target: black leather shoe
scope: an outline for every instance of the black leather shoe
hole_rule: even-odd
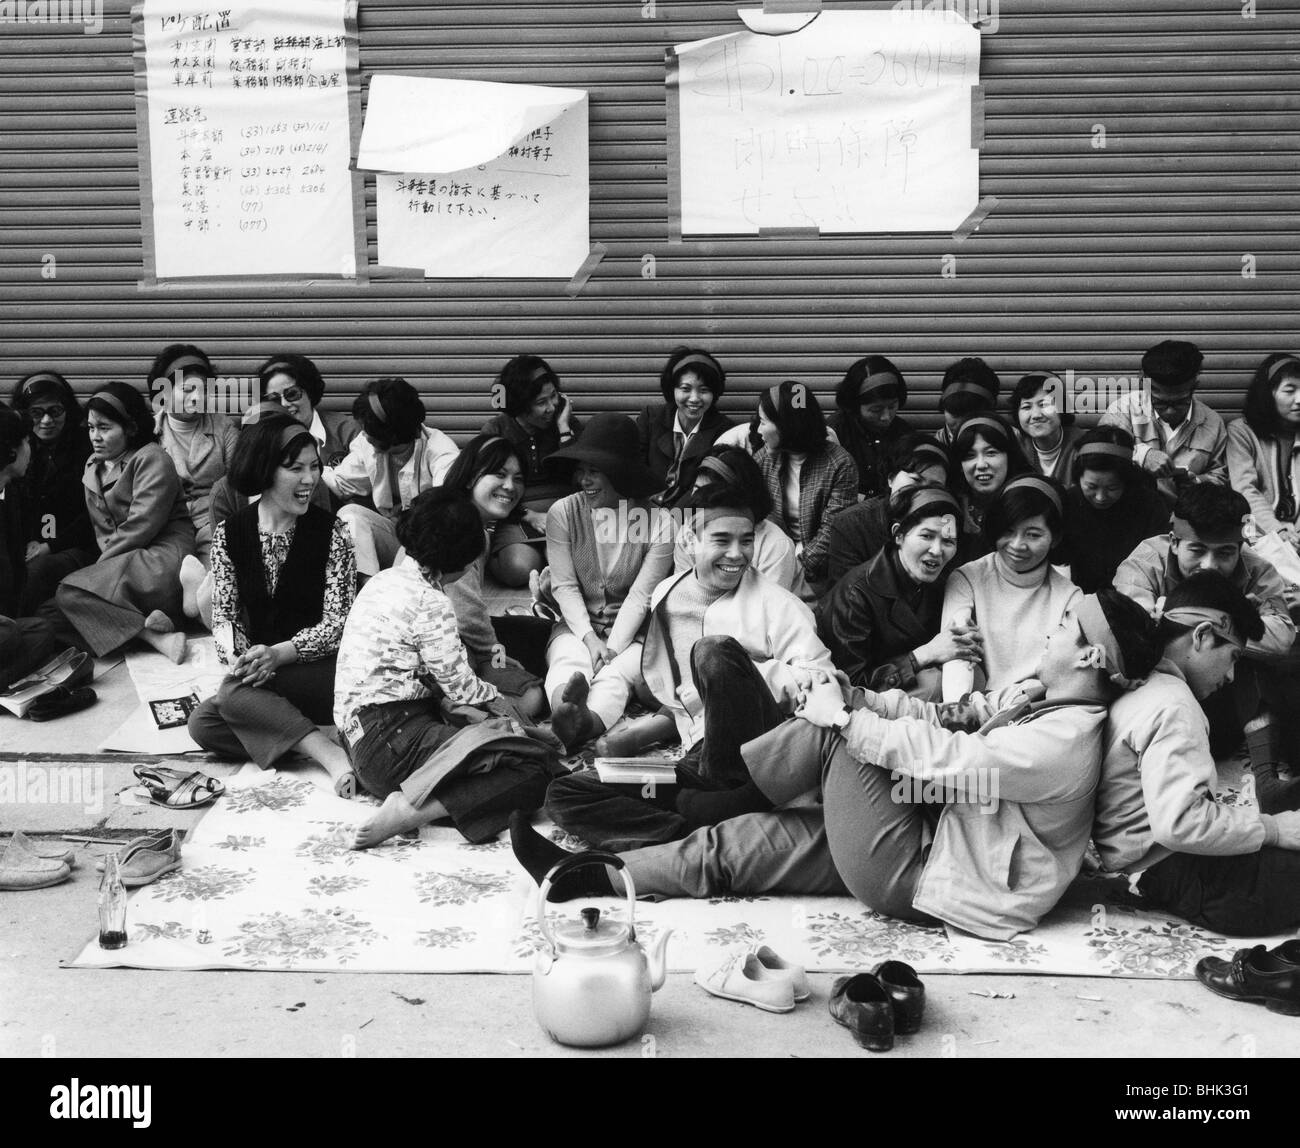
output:
[[[78,712],[95,703],[97,695],[93,689],[85,686],[70,690],[66,686],[62,686],[42,696],[33,703],[26,713],[28,719],[35,722],[43,722]]]
[[[894,1030],[897,1035],[909,1035],[918,1032],[923,1018],[925,1003],[925,989],[915,970],[908,964],[895,960],[888,960],[879,965],[872,971],[892,1001],[894,1012]]]
[[[865,973],[837,978],[829,1000],[829,1011],[837,1022],[849,1028],[860,1046],[871,1051],[890,1051],[894,1043],[894,1009],[892,1001],[885,988],[873,974]]]
[[[1262,944],[1253,948],[1238,950],[1230,960],[1212,957],[1202,958],[1196,965],[1195,973],[1198,980],[1216,994],[1232,999],[1262,1003],[1271,1011],[1300,1017],[1300,966],[1266,950]],[[1288,941],[1290,955],[1300,956],[1300,945]]]
[[[1291,939],[1269,950],[1269,956],[1285,964],[1300,967],[1300,939]]]

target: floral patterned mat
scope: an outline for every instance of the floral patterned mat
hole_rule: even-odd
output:
[[[398,838],[366,853],[348,849],[352,828],[370,815],[371,805],[340,800],[309,782],[283,774],[254,772],[229,779],[227,794],[202,820],[184,846],[184,868],[131,895],[128,913],[129,945],[120,951],[101,950],[93,937],[68,967],[419,972],[527,972],[542,940],[533,913],[537,890],[517,866],[506,839],[472,847],[452,829],[426,828],[418,840]],[[725,897],[637,904],[637,933],[648,942],[671,927],[667,961],[672,971],[692,971],[730,945],[766,942],[787,958],[822,972],[853,971],[885,958],[905,959],[923,973],[996,972],[1098,976],[1190,978],[1195,961],[1206,954],[1228,954],[1250,941],[1224,939],[1163,915],[1133,909],[1125,881],[1082,877],[1038,930],[1005,944],[882,917],[848,898]],[[626,920],[626,903],[611,899],[592,899],[611,919]],[[552,919],[577,916],[578,905],[552,906]]]

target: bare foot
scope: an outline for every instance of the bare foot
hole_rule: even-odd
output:
[[[175,629],[174,624],[168,615],[160,610],[154,610],[145,618],[145,629],[153,633],[162,634],[172,633]]]
[[[187,617],[197,618],[201,615],[198,600],[198,591],[207,573],[199,559],[192,555],[186,555],[180,569],[180,577],[183,599],[183,611]]]
[[[414,807],[401,791],[397,790],[390,794],[374,816],[358,828],[352,848],[359,850],[373,847],[394,836],[415,829],[447,815],[445,807],[438,801],[432,800],[419,808]]]
[[[675,722],[670,714],[656,713],[621,723],[597,740],[595,748],[597,756],[620,757],[639,756],[649,745],[675,738],[676,732]]]
[[[176,664],[180,664],[184,662],[187,650],[186,636],[180,632],[161,633],[148,629],[141,631],[140,636],[146,643]]]
[[[552,715],[552,730],[570,752],[603,731],[597,728],[598,720],[586,706],[590,685],[582,673],[574,673],[561,692],[559,703],[554,707]]]

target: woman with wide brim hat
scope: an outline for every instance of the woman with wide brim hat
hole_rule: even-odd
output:
[[[555,451],[546,462],[572,466],[578,492],[554,503],[547,514],[547,552],[550,565],[539,580],[539,592],[545,595],[549,573],[549,595],[559,616],[547,649],[546,695],[554,707],[569,688],[582,691],[601,666],[636,642],[648,611],[651,590],[672,571],[673,533],[671,515],[650,502],[664,484],[641,458],[636,427],[630,417],[603,412],[588,420],[573,442]]]

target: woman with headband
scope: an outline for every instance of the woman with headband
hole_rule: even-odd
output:
[[[792,590],[805,601],[813,601],[829,588],[827,583],[830,524],[835,514],[857,503],[858,473],[851,454],[830,439],[821,407],[810,387],[789,379],[759,395],[756,431],[763,444],[755,455],[773,504],[772,521],[786,532],[795,544],[800,576]]]
[[[209,410],[209,382],[218,374],[205,353],[194,345],[175,344],[163,348],[151,365],[147,380],[155,417],[154,429],[159,444],[172,460],[182,484],[188,510],[195,527],[195,557],[205,563],[212,538],[210,504],[212,487],[227,471],[238,433],[238,425],[223,412]]]
[[[1168,506],[1150,478],[1133,462],[1134,439],[1126,430],[1115,426],[1100,426],[1081,436],[1072,465],[1073,484],[1065,495],[1066,540],[1064,550],[1070,565],[1071,580],[1086,594],[1113,584],[1115,571],[1141,541],[1167,532],[1169,520]]]
[[[29,441],[33,455],[20,493],[24,504],[26,583],[19,605],[21,615],[32,614],[53,595],[61,578],[94,560],[94,535],[86,509],[82,477],[90,450],[82,410],[67,379],[54,370],[41,370],[20,379],[13,394],[13,407],[30,421]]]
[[[1031,468],[1065,487],[1071,484],[1073,454],[1084,432],[1074,425],[1075,415],[1061,410],[1065,388],[1063,380],[1053,372],[1040,372],[1025,375],[1017,383],[1009,396],[1008,409],[1017,430],[1018,439]]]
[[[336,466],[323,468],[322,481],[336,497],[346,502],[338,514],[352,536],[359,577],[367,578],[392,565],[400,548],[395,527],[397,519],[419,493],[440,484],[459,451],[447,434],[425,424],[426,412],[418,391],[403,378],[381,378],[365,384],[351,411],[362,432],[352,440],[347,456]],[[369,500],[369,506],[355,500]]]
[[[924,483],[947,486],[949,462],[948,451],[933,435],[910,433],[893,443],[885,464],[887,483],[884,491],[838,513],[832,518],[828,552],[828,582],[833,584],[854,568],[876,557],[885,547],[890,537],[889,504],[891,496],[908,486]]]
[[[959,545],[959,562],[988,553],[989,547],[983,527],[986,512],[1008,480],[1028,472],[1029,466],[1010,426],[998,414],[974,414],[961,422],[952,438],[950,449],[949,486],[963,507],[962,536]]]
[[[720,363],[709,352],[680,345],[670,355],[660,377],[660,388],[665,402],[644,408],[637,421],[641,456],[659,481],[662,489],[657,501],[666,506],[678,506],[692,490],[697,466],[719,437],[735,423],[716,408],[725,391],[726,375]]]
[[[967,357],[950,364],[943,375],[938,406],[944,418],[944,424],[937,436],[944,445],[950,445],[962,421],[976,414],[995,412],[1000,388],[1000,379],[982,358]]]
[[[753,458],[742,448],[716,446],[700,460],[692,488],[692,494],[712,485],[745,491],[755,520],[754,553],[750,566],[770,582],[790,591],[799,572],[793,542],[770,518],[772,502],[761,472]],[[673,573],[678,574],[694,568],[696,540],[694,532],[684,520],[679,526],[674,551]]]
[[[944,577],[957,549],[960,508],[950,492],[938,485],[911,485],[889,499],[890,540],[885,549],[837,583],[817,607],[818,630],[836,665],[847,674],[851,684],[877,690],[902,689],[925,700],[939,700],[939,667],[953,659],[980,661],[982,650],[977,629],[940,630]]]
[[[546,512],[556,500],[573,492],[568,474],[544,465],[546,459],[580,430],[580,422],[572,413],[572,404],[562,390],[559,377],[545,360],[535,355],[519,355],[507,361],[491,387],[491,403],[498,412],[483,425],[481,433],[505,438],[514,446],[524,466],[524,493],[515,513],[496,527],[487,568],[504,586],[519,587],[528,585],[531,575],[545,567]]]
[[[137,636],[179,664],[185,657],[185,635],[175,631],[175,621],[183,618],[179,572],[184,556],[193,552],[195,535],[180,479],[170,458],[154,440],[152,414],[143,397],[130,385],[117,381],[105,383],[87,402],[87,424],[92,451],[83,475],[85,499],[96,542],[93,562],[67,575],[39,613],[53,622],[60,637],[102,658]]]
[[[982,636],[985,685],[976,687],[997,690],[1033,676],[1042,648],[1044,636],[1053,632],[1081,594],[1077,587],[1051,566],[1051,554],[1063,540],[1063,494],[1052,481],[1039,476],[1023,475],[1008,482],[990,506],[984,526],[987,543],[992,552],[955,570],[948,582],[942,611],[945,629],[971,618]]]
[[[1300,442],[1296,441],[1300,426],[1300,358],[1291,354],[1271,354],[1260,363],[1247,390],[1242,417],[1229,424],[1227,431],[1227,461],[1231,485],[1245,496],[1250,505],[1256,529],[1261,533],[1275,532],[1294,548],[1300,549]]]
[[[320,478],[319,447],[307,427],[286,413],[275,413],[247,425],[240,430],[229,478],[237,493],[258,499],[217,526],[212,547],[212,629],[218,657],[229,670],[218,691],[189,716],[189,733],[201,747],[224,758],[253,761],[265,770],[294,750],[324,767],[338,796],[354,796],[355,780],[347,753],[317,727],[332,722],[335,662],[345,620],[355,593],[355,561],[348,531],[332,512],[311,503]]]
[[[913,428],[897,414],[907,403],[907,386],[900,370],[885,356],[871,355],[858,360],[851,365],[834,393],[837,410],[826,420],[839,442],[852,456],[858,469],[860,497],[867,498],[888,493],[888,463],[900,440],[909,434]]]

